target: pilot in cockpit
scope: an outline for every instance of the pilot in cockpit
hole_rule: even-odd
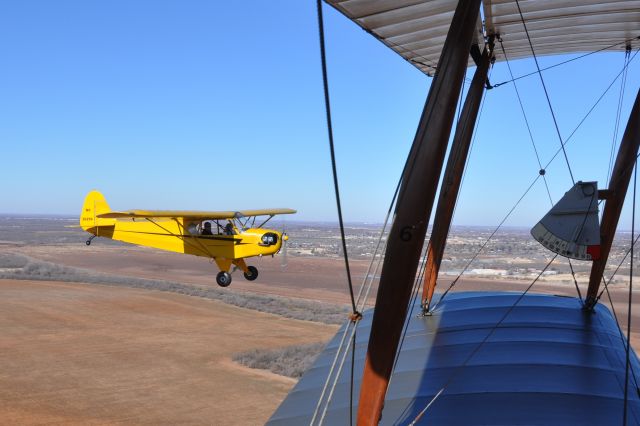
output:
[[[213,235],[213,233],[211,227],[211,222],[204,222],[203,229],[201,235]]]

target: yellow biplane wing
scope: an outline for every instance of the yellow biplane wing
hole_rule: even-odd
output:
[[[283,208],[277,209],[265,209],[232,211],[214,211],[210,212],[202,211],[142,210],[120,211],[112,211],[96,215],[96,217],[105,219],[110,218],[184,218],[202,220],[230,219],[257,216],[271,216],[296,213],[296,210]]]

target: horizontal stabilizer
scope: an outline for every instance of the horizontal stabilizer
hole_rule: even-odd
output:
[[[135,210],[119,212],[114,211],[98,215],[99,218],[183,218],[199,220],[205,220],[228,219],[257,216],[267,216],[287,214],[294,214],[297,210],[282,208],[278,209],[267,209],[253,210],[231,211],[217,211],[213,212],[199,211],[143,210]]]
[[[597,260],[600,256],[600,230],[598,218],[598,195],[597,182],[577,182],[531,230],[532,236],[546,248],[562,256],[582,260]]]

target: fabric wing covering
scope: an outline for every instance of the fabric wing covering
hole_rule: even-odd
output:
[[[632,48],[640,48],[640,0],[616,1],[601,1],[521,0],[517,3],[513,0],[484,0],[481,13],[484,19],[484,30],[481,20],[477,24],[474,43],[486,36],[499,34],[502,38],[508,59],[512,59],[532,56],[527,37],[518,8],[520,6],[536,55],[548,55],[591,52],[617,44],[611,51],[625,50],[628,41]],[[375,1],[353,0],[325,0],[332,6],[426,74],[432,76],[436,70],[443,44],[458,0],[382,0]],[[504,60],[501,50],[496,48],[496,61]]]
[[[607,308],[600,304],[595,306],[596,314],[585,314],[577,299],[559,296],[528,294],[518,302],[520,294],[504,292],[463,292],[450,294],[431,317],[418,316],[419,300],[410,316],[405,341],[388,391],[380,425],[408,425],[432,402],[427,414],[418,425],[622,425],[623,385],[625,373],[625,353],[615,320]],[[342,335],[342,329],[318,357],[269,420],[268,426],[309,425]],[[351,369],[348,362],[342,370],[323,425],[349,425],[349,388]],[[357,332],[354,374],[354,393],[359,393],[372,316],[371,310],[365,312]],[[635,390],[635,379],[630,377],[628,425],[640,425],[640,399]],[[639,371],[640,365],[635,354],[630,352],[631,371]],[[444,392],[434,400],[443,387]]]

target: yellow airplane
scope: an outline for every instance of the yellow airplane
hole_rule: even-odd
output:
[[[258,277],[258,269],[245,263],[245,259],[256,256],[273,255],[279,252],[284,241],[288,239],[287,235],[277,231],[262,228],[270,219],[277,215],[297,213],[291,209],[273,209],[211,212],[185,211],[149,211],[145,210],[111,211],[103,195],[97,191],[91,191],[85,199],[80,218],[80,227],[92,235],[86,242],[87,246],[97,236],[174,252],[212,258],[220,270],[216,278],[217,283],[223,287],[229,286],[232,280],[230,272],[232,265],[242,270],[246,279],[252,281]],[[255,226],[258,216],[268,216],[259,225]]]

